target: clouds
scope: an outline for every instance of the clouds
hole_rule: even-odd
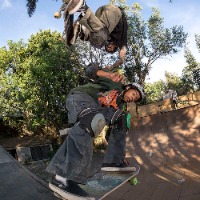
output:
[[[0,10],[6,9],[11,7],[12,5],[10,0],[0,0]]]

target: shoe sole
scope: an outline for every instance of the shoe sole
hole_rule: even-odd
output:
[[[135,172],[136,170],[136,168],[134,167],[121,167],[123,168],[115,167],[102,167],[101,169],[102,171],[113,172]]]
[[[68,11],[69,15],[71,15],[78,11],[78,10],[82,5],[84,0],[79,0],[79,2],[73,9],[69,11],[68,8],[73,4],[73,0],[71,0],[67,6],[67,8],[66,8]]]
[[[65,129],[59,130],[60,136],[68,135],[71,128],[67,128]]]
[[[105,116],[104,118],[103,114],[99,113],[95,115],[91,123],[91,127],[94,133],[94,136],[97,137],[101,132],[105,126],[106,125]]]
[[[63,190],[54,185],[50,183],[49,182],[49,187],[54,193],[54,195],[64,200],[70,199],[73,200],[95,200],[95,198],[91,197],[87,197],[79,196]]]

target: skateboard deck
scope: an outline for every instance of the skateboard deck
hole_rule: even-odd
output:
[[[63,1],[65,2],[58,11],[54,13],[54,17],[58,19],[63,15],[64,21],[64,26],[63,37],[66,41],[67,46],[72,46],[70,45],[74,44],[74,40],[73,42],[72,39],[76,30],[74,30],[74,13],[76,13],[78,9],[82,6],[83,2],[83,0],[75,1],[71,0],[67,0],[69,1]],[[68,11],[68,7],[70,4],[74,4],[75,2],[78,4],[70,11]]]
[[[111,193],[126,182],[139,173],[140,169],[139,165],[135,165],[136,171],[132,172],[112,172],[102,171],[96,174],[92,180],[88,180],[86,184],[85,185],[79,184],[73,185],[66,191],[57,187],[54,185],[50,183],[49,185],[50,189],[54,192],[54,195],[61,199],[66,200],[100,200],[107,196],[107,195]]]

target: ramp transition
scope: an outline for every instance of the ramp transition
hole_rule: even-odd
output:
[[[190,107],[150,116],[144,117],[140,119],[137,125],[127,136],[127,157],[139,163],[141,167],[141,172],[137,177],[140,183],[135,186],[131,186],[128,182],[104,199],[111,200],[180,200],[200,200],[200,105],[196,105]]]

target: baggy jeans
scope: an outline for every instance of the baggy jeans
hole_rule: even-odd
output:
[[[92,12],[90,8],[88,8],[84,16],[81,18],[80,23],[80,24],[85,26],[88,30],[90,32],[97,32],[104,28],[105,27],[107,27],[108,30],[110,34],[111,33],[117,25],[122,17],[122,13],[120,9],[116,6],[112,5],[105,5],[107,6],[103,6],[98,9],[95,14]]]
[[[93,152],[93,139],[89,133],[85,130],[79,127],[77,122],[77,118],[81,111],[87,108],[95,108],[97,112],[101,112],[104,116],[108,125],[115,111],[112,107],[102,108],[101,105],[90,96],[84,93],[76,91],[68,96],[66,103],[66,107],[68,111],[68,119],[69,123],[75,123],[73,127],[70,130],[68,135],[65,140],[56,153],[50,162],[46,170],[52,174],[56,174],[78,183],[85,183],[89,175],[92,160]],[[109,138],[108,146],[104,158],[104,163],[117,163],[121,162],[125,157],[125,144],[126,130],[120,130],[115,128]]]

